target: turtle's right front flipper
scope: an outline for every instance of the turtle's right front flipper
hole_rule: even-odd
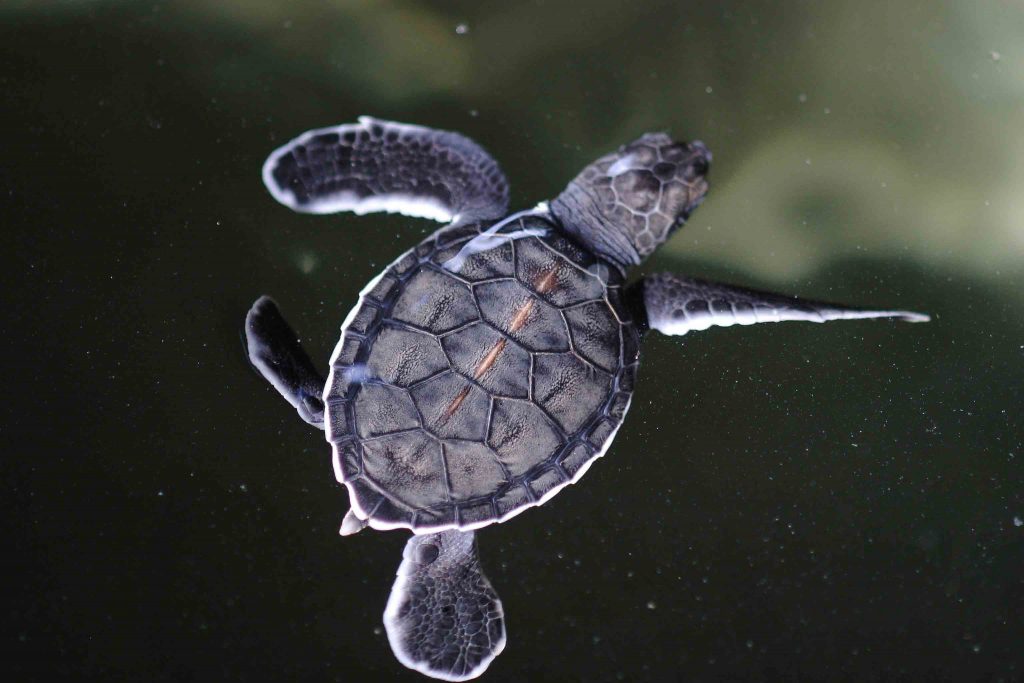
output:
[[[647,277],[639,283],[647,326],[668,335],[682,335],[692,331],[702,331],[714,326],[747,325],[764,322],[803,321],[812,322],[880,318],[892,318],[910,322],[926,322],[930,317],[916,312],[897,310],[875,310],[801,299],[794,297],[665,273],[657,273]]]
[[[273,300],[263,295],[254,304],[246,316],[245,335],[249,360],[259,373],[295,408],[302,419],[320,429],[324,429],[324,406],[322,400],[325,381],[316,370],[309,357],[299,344],[296,334],[284,319]]]
[[[407,542],[384,616],[385,628],[394,653],[403,665],[432,677],[450,681],[468,680],[480,676],[505,646],[506,640],[502,602],[481,569],[473,532],[452,530],[428,535],[415,535]]]
[[[321,214],[349,211],[359,214],[384,211],[443,221],[496,219],[506,215],[509,196],[508,184],[496,161],[474,141],[456,133],[362,117],[359,122],[308,131],[273,152],[263,167],[263,181],[276,200],[296,211]]]

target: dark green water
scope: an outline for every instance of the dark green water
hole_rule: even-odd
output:
[[[405,537],[399,532],[336,536],[348,503],[330,468],[328,446],[246,365],[239,336],[243,314],[258,294],[274,294],[322,367],[362,284],[435,226],[395,216],[301,217],[272,202],[259,178],[267,152],[303,130],[369,115],[463,131],[485,145],[504,165],[519,209],[555,195],[582,164],[649,129],[703,139],[716,154],[708,200],[689,224],[641,270],[674,270],[821,298],[930,312],[930,325],[867,322],[768,325],[647,339],[634,407],[610,454],[550,504],[480,534],[482,559],[506,606],[510,643],[483,681],[1018,680],[1024,677],[1024,294],[1024,42],[1024,9],[997,2],[615,3],[447,3],[233,0],[132,3],[7,0],[0,8],[0,111],[5,390],[2,401],[4,576],[2,677],[16,681],[419,680],[392,657],[380,620]]]

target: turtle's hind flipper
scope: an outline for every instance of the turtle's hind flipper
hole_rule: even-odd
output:
[[[481,569],[473,531],[463,532],[453,530],[430,535],[415,535],[407,542],[384,616],[384,621],[389,641],[396,656],[403,665],[432,677],[450,681],[462,681],[478,677],[503,649],[506,641],[502,603]]]
[[[642,299],[649,327],[668,335],[682,335],[692,331],[701,331],[713,326],[747,325],[763,322],[799,321],[820,322],[847,319],[893,318],[909,322],[925,322],[930,319],[927,315],[901,310],[871,310],[813,301],[692,278],[686,278],[667,273],[657,273],[642,280]]]
[[[324,406],[322,401],[324,381],[299,343],[296,334],[284,319],[274,301],[266,296],[261,296],[254,304],[246,316],[245,331],[248,358],[257,371],[295,408],[302,419],[320,429],[324,429]]]
[[[263,166],[263,181],[276,200],[296,211],[321,214],[348,211],[360,214],[383,211],[443,221],[500,218],[507,213],[509,194],[508,184],[496,161],[475,142],[456,133],[362,117],[359,122],[308,131],[273,152]]]

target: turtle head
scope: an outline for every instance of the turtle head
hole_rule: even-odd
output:
[[[706,176],[713,156],[701,141],[675,142],[663,133],[649,133],[588,165],[550,205],[552,213],[575,238],[624,270],[642,261],[682,225],[703,199],[708,189]]]

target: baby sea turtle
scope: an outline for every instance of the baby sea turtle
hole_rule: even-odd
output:
[[[326,430],[337,480],[347,486],[351,508],[340,527],[343,536],[364,528],[412,530],[383,618],[390,643],[401,664],[433,677],[455,681],[480,676],[506,642],[502,603],[481,569],[473,531],[540,505],[581,476],[608,449],[628,409],[636,375],[641,337],[650,329],[675,336],[717,325],[887,317],[919,322],[928,318],[912,312],[867,310],[798,299],[661,272],[628,284],[625,275],[678,229],[705,197],[711,153],[701,142],[678,143],[662,133],[649,133],[588,165],[551,204],[508,215],[509,186],[497,163],[478,145],[459,134],[363,117],[356,123],[309,131],[273,152],[263,167],[263,180],[276,200],[296,211],[314,213],[387,211],[449,223],[393,262],[361,291],[358,303],[345,320],[324,381],[272,300],[262,296],[248,313],[245,328],[250,361],[310,425]]]

